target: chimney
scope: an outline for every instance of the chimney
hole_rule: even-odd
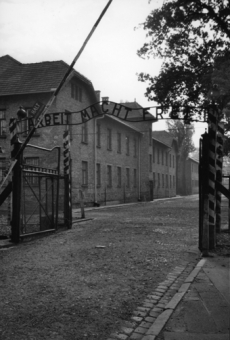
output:
[[[99,103],[100,99],[100,95],[101,91],[100,90],[96,90],[95,93],[96,97]]]
[[[102,97],[102,101],[107,101],[108,102],[109,101],[109,97]]]

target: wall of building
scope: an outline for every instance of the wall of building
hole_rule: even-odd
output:
[[[153,139],[153,148],[152,146],[153,154],[152,178],[153,184],[153,199],[157,198],[170,197],[176,196],[176,177],[177,165],[176,158],[177,154],[175,144],[170,148],[165,145],[158,142]],[[159,158],[157,157],[159,152]]]

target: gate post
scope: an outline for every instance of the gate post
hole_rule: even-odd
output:
[[[71,170],[70,149],[70,142],[69,129],[64,132],[63,137],[63,141],[64,153],[63,151],[64,157],[64,175],[65,191],[64,189],[65,194],[64,203],[65,201],[64,214],[64,219],[67,224],[68,229],[72,229],[72,207],[71,186]]]
[[[12,191],[13,195],[12,202],[12,211],[11,232],[11,238],[12,242],[18,243],[20,239],[20,232],[21,214],[21,210],[20,212],[21,206],[21,175],[22,173],[21,168],[22,154],[17,157],[17,162],[13,169],[12,182]],[[17,139],[14,143],[14,148],[12,152],[12,158],[16,154],[20,148],[21,144]]]
[[[209,168],[208,172],[209,184],[209,249],[214,249],[216,246],[216,182],[215,184],[216,178],[216,149],[217,127],[218,120],[217,113],[217,109],[215,105],[212,105],[210,110],[208,119],[209,131],[208,130],[209,138]]]
[[[207,176],[209,169],[209,152],[208,154],[209,146],[209,136],[207,133],[202,135],[203,138],[200,145],[202,154],[200,156],[200,194],[199,192],[200,198],[200,212],[199,235],[199,248],[202,252],[204,256],[208,256],[209,246],[209,177]]]
[[[224,128],[223,123],[218,123],[217,141],[216,146],[216,180],[220,183],[222,183],[222,177],[223,157],[223,146]],[[217,190],[216,193],[216,232],[220,234],[221,226],[221,192]]]

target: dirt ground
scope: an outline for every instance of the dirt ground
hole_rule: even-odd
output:
[[[72,229],[30,242],[24,243],[8,249],[0,250],[1,275],[0,280],[0,340],[39,340],[43,339],[68,340],[106,340],[110,333],[117,330],[124,320],[128,320],[136,307],[140,305],[147,295],[152,292],[174,267],[184,263],[184,261],[198,261],[198,196],[136,204],[113,208],[96,209],[91,211],[86,211],[86,217],[92,219],[81,223],[74,224]]]

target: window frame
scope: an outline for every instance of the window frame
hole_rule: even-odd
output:
[[[86,144],[88,144],[88,126],[86,122],[82,124],[82,134],[81,143]]]
[[[129,141],[129,137],[130,136],[126,135],[126,155],[129,156],[130,154],[130,146],[129,143],[130,145]]]
[[[107,188],[112,188],[112,165],[108,164],[107,165]]]
[[[130,188],[130,168],[128,167],[126,167],[126,188]]]
[[[101,187],[101,165],[100,163],[96,163],[96,182],[97,180],[96,184],[97,188]]]
[[[112,151],[112,130],[111,128],[107,128],[107,149],[108,151]]]
[[[82,186],[84,187],[88,187],[88,161],[82,161]]]
[[[117,166],[117,187],[120,188],[122,187],[122,168],[119,166]]]

